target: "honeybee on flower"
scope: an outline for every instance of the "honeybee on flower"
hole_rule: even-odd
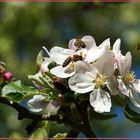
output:
[[[137,80],[133,72],[131,72],[132,57],[130,52],[126,53],[126,55],[122,55],[120,48],[121,40],[117,39],[113,45],[113,47],[111,50],[110,39],[107,39],[101,43],[98,47],[93,37],[88,35],[78,39],[73,39],[69,41],[68,48],[63,48],[56,46],[49,51],[44,46],[43,49],[47,52],[47,57],[43,59],[42,63],[40,64],[40,68],[38,73],[33,76],[29,76],[29,78],[36,78],[38,81],[43,75],[43,73],[48,72],[54,76],[59,78],[66,79],[67,77],[68,85],[70,90],[75,92],[75,94],[83,94],[90,93],[89,98],[90,104],[96,112],[101,113],[106,112],[110,112],[112,104],[111,96],[119,95],[121,97],[127,96],[137,107],[140,107],[140,100],[137,94],[140,92],[140,80]],[[48,68],[49,64],[54,61],[57,65],[50,69]],[[55,86],[52,87],[55,88]]]
[[[55,75],[61,78],[67,78],[72,76],[77,72],[78,72],[79,63],[78,61],[86,62],[87,63],[91,63],[95,61],[101,57],[110,47],[110,44],[109,39],[105,40],[101,45],[97,46],[93,37],[88,35],[86,36],[85,36],[80,39],[74,39],[70,40],[68,47],[70,49],[66,49],[58,47],[53,47],[50,51],[50,55],[55,61],[58,65],[58,66],[52,69],[51,70],[50,72]],[[64,67],[65,61],[66,63],[69,59],[69,63]],[[76,60],[72,58],[74,58],[74,56],[78,56]],[[74,60],[76,61],[71,61]]]

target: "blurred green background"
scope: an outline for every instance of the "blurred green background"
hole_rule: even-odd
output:
[[[78,3],[42,3],[12,2],[7,3],[0,3],[0,56],[2,57],[3,61],[7,63],[7,68],[14,73],[14,76],[18,79],[22,79],[26,83],[30,83],[27,79],[27,75],[35,74],[35,64],[37,53],[41,50],[42,46],[46,46],[49,49],[55,45],[63,47],[67,47],[69,40],[76,37],[81,37],[85,35],[92,35],[95,39],[98,45],[108,38],[112,39],[111,40],[112,45],[117,38],[121,38],[122,42],[121,48],[125,54],[129,49],[132,53],[133,59],[133,68],[136,72],[137,76],[140,78],[139,68],[140,66],[140,50],[137,50],[137,46],[140,42],[140,3],[84,3],[86,2]],[[140,125],[131,122],[125,119],[121,108],[113,107],[113,110],[118,114],[118,118],[106,121],[95,121],[94,128],[93,128],[97,134],[98,137],[140,137]],[[18,121],[17,118],[17,112],[10,108],[5,105],[0,104],[0,137],[6,137],[18,135],[23,137],[27,137],[25,129],[26,125],[30,122],[28,120]],[[82,137],[83,135],[78,136]]]

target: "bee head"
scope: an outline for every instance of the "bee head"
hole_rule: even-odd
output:
[[[85,48],[86,46],[84,42],[80,39],[76,39],[76,40],[74,44],[76,47],[81,48]]]

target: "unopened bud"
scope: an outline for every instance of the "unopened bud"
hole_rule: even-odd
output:
[[[3,74],[3,78],[5,81],[9,81],[13,78],[13,74],[10,72],[4,72]]]

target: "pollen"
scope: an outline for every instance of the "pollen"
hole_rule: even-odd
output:
[[[126,77],[126,81],[129,82],[134,82],[136,79],[136,74],[135,76],[134,72],[131,72],[127,74]]]
[[[65,68],[65,73],[70,73],[74,71],[75,66],[73,62],[72,61],[69,65],[69,66],[66,70]]]
[[[104,76],[99,74],[98,74],[95,81],[96,82],[96,86],[99,87],[104,87],[105,85],[106,80]]]
[[[74,69],[74,63],[72,63],[74,62],[70,63],[69,67],[72,69]]]
[[[82,56],[83,60],[85,59],[86,55],[86,53],[84,52],[80,52],[80,56]]]

